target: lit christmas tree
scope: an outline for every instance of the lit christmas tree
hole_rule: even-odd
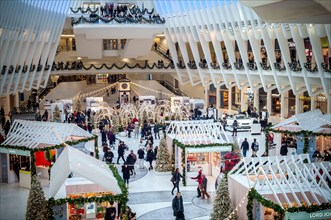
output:
[[[217,188],[216,197],[214,201],[213,208],[211,216],[211,220],[221,220],[226,219],[233,220],[238,219],[237,212],[232,213],[233,210],[230,197],[228,188],[227,179],[226,177],[223,177],[220,183]]]
[[[40,184],[35,174],[33,177],[32,175],[31,187],[27,203],[26,218],[28,220],[43,220],[48,219],[48,216],[47,201],[44,196],[44,193]]]
[[[58,105],[56,105],[54,109],[53,116],[53,121],[56,122],[61,122],[61,113],[58,107]]]
[[[158,148],[157,158],[156,162],[156,166],[155,170],[159,172],[166,172],[171,171],[171,166],[170,155],[168,151],[166,142],[165,138],[162,137],[160,141],[160,144]]]

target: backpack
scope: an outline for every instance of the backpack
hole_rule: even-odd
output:
[[[256,142],[254,145],[254,151],[258,151],[259,149],[259,144]]]

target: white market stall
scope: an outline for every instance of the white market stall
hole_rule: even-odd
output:
[[[102,109],[103,103],[103,97],[87,97],[86,100],[86,110],[90,109],[91,111],[95,111],[95,112],[99,110],[101,107]]]
[[[286,140],[288,143],[288,147],[293,147],[297,154],[308,153],[311,160],[313,154],[315,150],[319,150],[321,152],[325,150],[329,150],[331,147],[331,114],[324,115],[319,109],[295,115],[290,118],[286,119],[267,130],[268,134],[270,132],[275,133],[274,139],[277,144],[278,148],[276,148],[276,155],[279,151],[280,144],[282,139]]]
[[[11,127],[6,140],[0,145],[0,151],[1,155],[0,159],[2,164],[1,169],[2,174],[8,174],[6,175],[1,175],[1,182],[6,183],[12,183],[17,181],[15,177],[14,168],[18,166],[23,178],[20,178],[20,182],[30,181],[24,178],[34,174],[39,174],[41,178],[49,179],[48,170],[52,160],[49,159],[55,159],[59,156],[65,145],[62,143],[73,145],[91,140],[97,141],[97,136],[91,134],[74,124],[48,122],[19,120],[15,120]],[[95,150],[95,156],[98,157],[98,152],[96,147]],[[18,158],[19,164],[15,163]],[[98,146],[96,142],[94,146]]]
[[[227,152],[232,151],[232,143],[230,143],[226,134],[221,124],[212,120],[200,120],[196,121],[172,121],[166,130],[168,151],[174,154],[172,158],[175,167],[179,167],[185,178],[187,171],[189,176],[193,176],[197,171],[201,169],[205,175],[217,177],[219,175],[220,171],[221,156]],[[184,178],[183,183],[186,184],[186,180],[190,184],[195,183],[189,179]]]
[[[313,207],[319,210],[330,209],[331,193],[328,183],[328,179],[331,180],[330,174],[331,164],[330,162],[311,163],[308,154],[300,154],[302,155],[282,156],[276,156],[253,158],[242,158],[240,162],[228,173],[228,184],[231,200],[233,204],[238,210],[239,219],[282,219],[283,216],[286,219],[306,219],[309,214],[299,212],[299,209],[309,210],[304,207]]]
[[[66,219],[104,219],[106,208],[110,206],[110,202],[114,202],[112,206],[116,207],[117,216],[119,215],[119,211],[118,205],[126,201],[120,199],[127,198],[125,189],[123,193],[115,176],[119,173],[114,174],[107,164],[92,157],[70,146],[66,146],[60,156],[54,165],[51,172],[51,177],[49,191],[49,202],[54,205],[54,210],[58,210],[61,205],[66,212]],[[57,213],[56,211],[52,213]]]

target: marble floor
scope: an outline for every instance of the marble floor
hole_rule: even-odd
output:
[[[172,214],[171,201],[174,196],[171,194],[172,184],[170,181],[171,173],[161,174],[153,170],[141,169],[136,168],[137,175],[133,176],[130,180],[129,189],[129,200],[128,204],[137,215],[138,219],[142,220],[146,219],[156,219],[160,220],[175,219]],[[0,220],[21,220],[25,219],[26,204],[29,192],[29,189],[20,188],[17,183],[12,184],[0,184]],[[184,187],[180,184],[180,190],[183,195],[186,219],[197,220],[205,220],[209,219],[215,194],[215,178],[208,175],[208,189],[212,198],[203,200],[196,197],[196,189],[197,185],[194,181],[190,182],[189,186]],[[238,136],[233,138],[230,132],[226,132],[230,141],[238,141],[239,145],[246,137],[251,144],[255,137],[259,143],[260,149],[257,155],[261,155],[264,151],[264,134],[252,136],[249,132],[238,132]],[[126,143],[131,151],[137,152],[139,145],[139,140],[131,138],[117,136]],[[88,142],[85,146],[86,150],[93,149],[93,142]],[[100,158],[103,158],[101,145],[99,146]],[[154,146],[158,146],[160,140],[156,140]],[[195,172],[188,175],[194,176],[197,175]],[[117,151],[115,151],[115,158],[117,155]],[[147,162],[145,162],[145,167],[147,167]],[[99,140],[100,145],[101,141]]]

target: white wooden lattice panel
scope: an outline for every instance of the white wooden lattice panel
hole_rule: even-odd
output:
[[[93,135],[74,124],[61,123],[47,122],[33,121],[19,120],[15,120],[8,134],[7,139],[3,143],[3,145],[18,146],[22,146],[28,148],[36,148],[39,144],[52,145],[57,145],[70,140],[75,137],[82,138],[89,138],[93,137]]]
[[[191,121],[171,121],[171,122],[167,129],[167,134],[183,143],[191,144],[210,143],[229,143],[227,136],[220,122],[215,122],[212,120],[193,120]]]
[[[329,171],[331,168],[331,163],[327,162],[311,163],[308,154],[302,154],[300,155],[263,157],[253,158],[242,158],[240,162],[229,172],[229,175],[242,178],[244,184],[247,180],[249,188],[253,186],[260,194],[272,194],[276,202],[283,207],[281,200],[281,196],[284,198],[288,206],[292,207],[292,197],[299,207],[301,206],[301,202],[297,194],[301,195],[305,202],[309,205],[315,203],[319,205],[324,202],[331,202],[331,192],[326,179],[331,178]]]

